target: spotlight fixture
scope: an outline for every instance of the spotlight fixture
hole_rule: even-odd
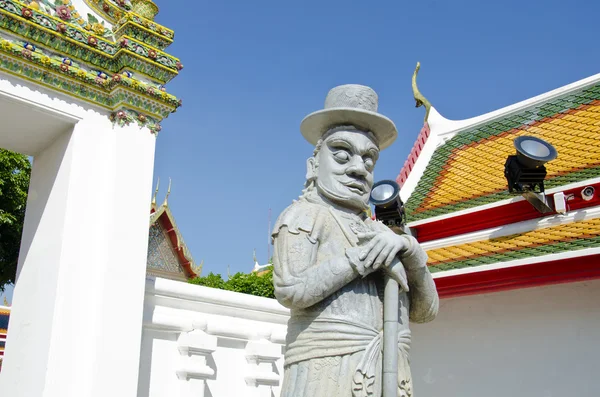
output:
[[[516,150],[516,155],[511,155],[506,159],[504,174],[508,183],[508,189],[510,193],[522,194],[537,210],[543,213],[552,212],[552,208],[549,207],[544,194],[544,180],[547,173],[544,164],[549,161],[554,160],[557,156],[557,151],[551,144],[539,138],[530,136],[522,136],[514,139],[513,143]]]
[[[402,226],[405,222],[404,204],[400,198],[399,194],[400,190],[399,186],[395,181],[389,180],[383,180],[374,184],[370,196],[370,201],[375,207],[375,215],[377,219],[381,221],[389,227]]]
[[[508,183],[508,188],[510,193],[520,193],[528,191],[539,193],[544,193],[544,180],[546,176],[546,172],[545,163],[554,159],[557,157],[557,151],[553,146],[540,138],[528,136],[522,136],[515,139],[513,143],[516,149],[516,155],[509,155],[506,161],[504,173]]]

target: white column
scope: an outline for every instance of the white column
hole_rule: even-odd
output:
[[[105,116],[88,110],[85,118],[77,123],[73,130],[65,133],[34,157],[30,189],[4,363],[0,378],[0,389],[3,395],[14,397],[66,397],[135,396],[138,376],[147,248],[149,198],[151,194],[155,138],[148,130],[132,125],[122,128],[113,126]]]

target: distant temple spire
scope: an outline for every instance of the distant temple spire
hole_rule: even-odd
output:
[[[163,206],[167,206],[168,204],[168,198],[171,192],[171,184],[172,182],[170,177],[169,180],[168,190],[163,203]]]
[[[156,200],[159,189],[160,179],[158,176],[157,181],[157,183],[156,188],[154,194],[152,198],[152,203],[151,203],[154,208],[156,205]]]

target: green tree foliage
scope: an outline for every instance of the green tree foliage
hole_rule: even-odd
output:
[[[14,283],[16,272],[27,197],[31,168],[31,164],[26,156],[0,148],[0,291],[3,291],[6,284]]]
[[[258,296],[271,298],[275,298],[273,282],[272,268],[270,267],[260,274],[254,272],[247,274],[239,272],[230,277],[227,281],[223,280],[220,274],[213,274],[212,271],[209,275],[202,277],[198,277],[188,281],[193,284],[232,291]]]

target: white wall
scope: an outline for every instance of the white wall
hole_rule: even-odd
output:
[[[412,326],[413,334],[412,363],[415,397],[558,397],[574,395],[581,397],[600,397],[600,384],[596,381],[600,348],[600,280],[441,300],[439,317],[431,323]],[[245,396],[278,397],[283,374],[282,353],[288,311],[273,300],[195,286],[169,280],[149,278],[146,285],[146,299],[138,397],[176,397],[180,396],[215,397]]]
[[[416,397],[456,396],[461,397],[560,397],[565,396],[600,397],[600,383],[598,377],[600,350],[600,280],[526,289],[442,300],[438,317],[430,324],[412,325],[413,335],[412,366]]]
[[[272,299],[258,297],[193,285],[177,281],[148,277],[146,289],[138,397],[189,397],[251,396],[264,397],[278,396],[283,372],[282,363],[283,348],[289,311]]]

